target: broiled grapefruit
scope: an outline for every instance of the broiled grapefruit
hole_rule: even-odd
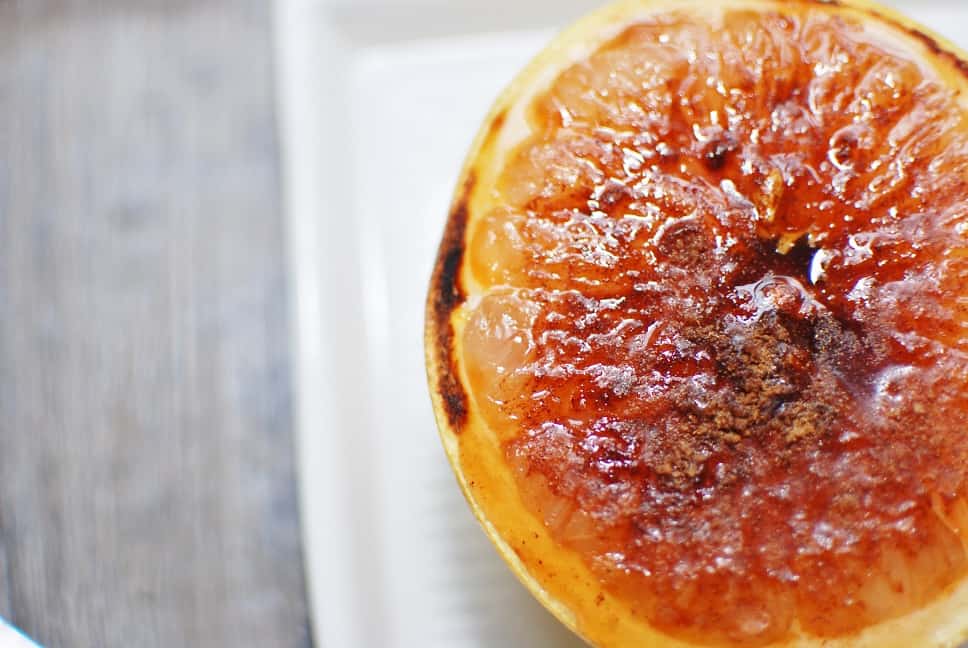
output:
[[[517,575],[558,618],[595,646],[787,646],[954,647],[968,635],[968,66],[953,46],[900,16],[867,2],[799,0],[630,0],[606,8],[562,34],[520,74],[494,107],[469,153],[429,289],[426,345],[430,383],[443,442],[468,500],[486,531]]]

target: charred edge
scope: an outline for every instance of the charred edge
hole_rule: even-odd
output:
[[[912,36],[921,42],[935,55],[946,59],[964,76],[968,79],[968,61],[964,60],[954,53],[945,49],[932,37],[917,29],[907,27],[906,31]]]
[[[903,24],[892,18],[872,9],[858,9],[861,11],[903,32],[907,33],[926,46],[932,54],[939,56],[947,60],[964,76],[968,79],[968,62],[956,54],[944,48],[936,39],[920,30]],[[844,3],[840,0],[803,0],[807,3],[832,7],[845,7]]]
[[[468,217],[468,203],[476,179],[473,172],[467,177],[461,192],[450,213],[438,255],[432,287],[432,315],[436,326],[437,340],[438,390],[452,429],[459,432],[466,422],[468,407],[467,395],[459,380],[454,347],[455,334],[451,320],[451,314],[463,302],[465,295],[460,282],[460,271],[465,251],[465,239]]]
[[[910,35],[921,42],[935,55],[946,59],[963,75],[968,79],[968,62],[957,55],[941,46],[936,39],[918,29],[907,26],[890,17],[883,14],[873,9],[859,9],[864,13],[880,20]],[[842,7],[846,5],[840,0],[804,0],[808,3],[832,7]]]
[[[920,42],[934,55],[945,59],[951,64],[964,76],[968,79],[968,62],[956,54],[944,48],[936,39],[920,30],[903,24],[892,17],[883,14],[874,9],[864,9],[863,12],[899,30],[908,34]],[[842,2],[838,0],[811,0],[815,2],[835,6],[842,6]]]
[[[493,119],[489,127],[482,147],[486,149],[493,145],[497,137],[501,131],[505,123],[507,116],[507,110],[505,109],[499,112]],[[465,193],[469,193],[466,189],[465,189]]]

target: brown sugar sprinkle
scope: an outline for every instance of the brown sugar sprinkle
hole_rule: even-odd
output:
[[[463,359],[480,413],[501,436],[525,502],[560,543],[580,553],[608,590],[669,634],[732,645],[764,645],[787,636],[795,625],[817,636],[842,636],[918,608],[967,572],[968,525],[968,296],[968,146],[965,111],[954,94],[902,49],[861,25],[791,1],[788,16],[727,11],[718,24],[675,15],[643,21],[566,71],[532,106],[533,134],[510,157],[499,184],[503,203],[471,231],[468,266],[488,292],[475,304],[464,336]]]

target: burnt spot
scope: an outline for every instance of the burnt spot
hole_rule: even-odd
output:
[[[968,77],[968,61],[964,60],[952,52],[945,49],[932,37],[917,29],[907,29],[908,33],[921,42],[935,55],[939,56],[948,60],[963,76]]]
[[[501,109],[493,119],[490,124],[483,142],[482,148],[486,150],[495,144],[497,138],[503,128],[507,118],[507,109]]]
[[[716,138],[708,144],[703,153],[703,158],[706,168],[712,172],[721,171],[728,161],[729,154],[738,147],[738,143],[731,137]]]
[[[450,213],[439,250],[431,285],[428,316],[432,319],[436,336],[436,361],[439,374],[437,387],[451,427],[459,432],[466,421],[468,409],[467,395],[459,380],[454,347],[455,332],[450,320],[451,313],[464,301],[465,294],[460,282],[460,271],[465,251],[465,239],[468,217],[468,202],[476,181],[473,171],[467,177]]]

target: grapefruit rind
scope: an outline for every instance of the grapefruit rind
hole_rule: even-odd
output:
[[[601,587],[600,582],[577,554],[558,545],[540,520],[524,506],[496,434],[485,423],[472,397],[463,386],[470,384],[460,361],[460,343],[471,305],[483,291],[464,261],[464,251],[474,222],[493,207],[493,191],[508,153],[530,133],[527,112],[534,98],[547,89],[560,73],[575,62],[584,59],[632,23],[671,9],[701,14],[726,8],[749,9],[782,8],[780,0],[719,0],[716,4],[699,0],[623,0],[589,15],[565,31],[524,68],[495,103],[473,143],[460,176],[448,226],[431,281],[426,320],[425,345],[428,378],[440,436],[463,493],[482,528],[516,576],[559,621],[590,643],[602,647],[677,648],[697,645],[660,632]],[[968,638],[968,579],[961,580],[923,608],[902,617],[879,623],[851,636],[821,639],[804,634],[794,625],[792,638],[773,645],[790,647],[869,648],[956,648]],[[944,82],[959,90],[960,102],[968,108],[968,56],[949,41],[896,12],[868,0],[804,0],[830,12],[851,15],[919,53]]]

